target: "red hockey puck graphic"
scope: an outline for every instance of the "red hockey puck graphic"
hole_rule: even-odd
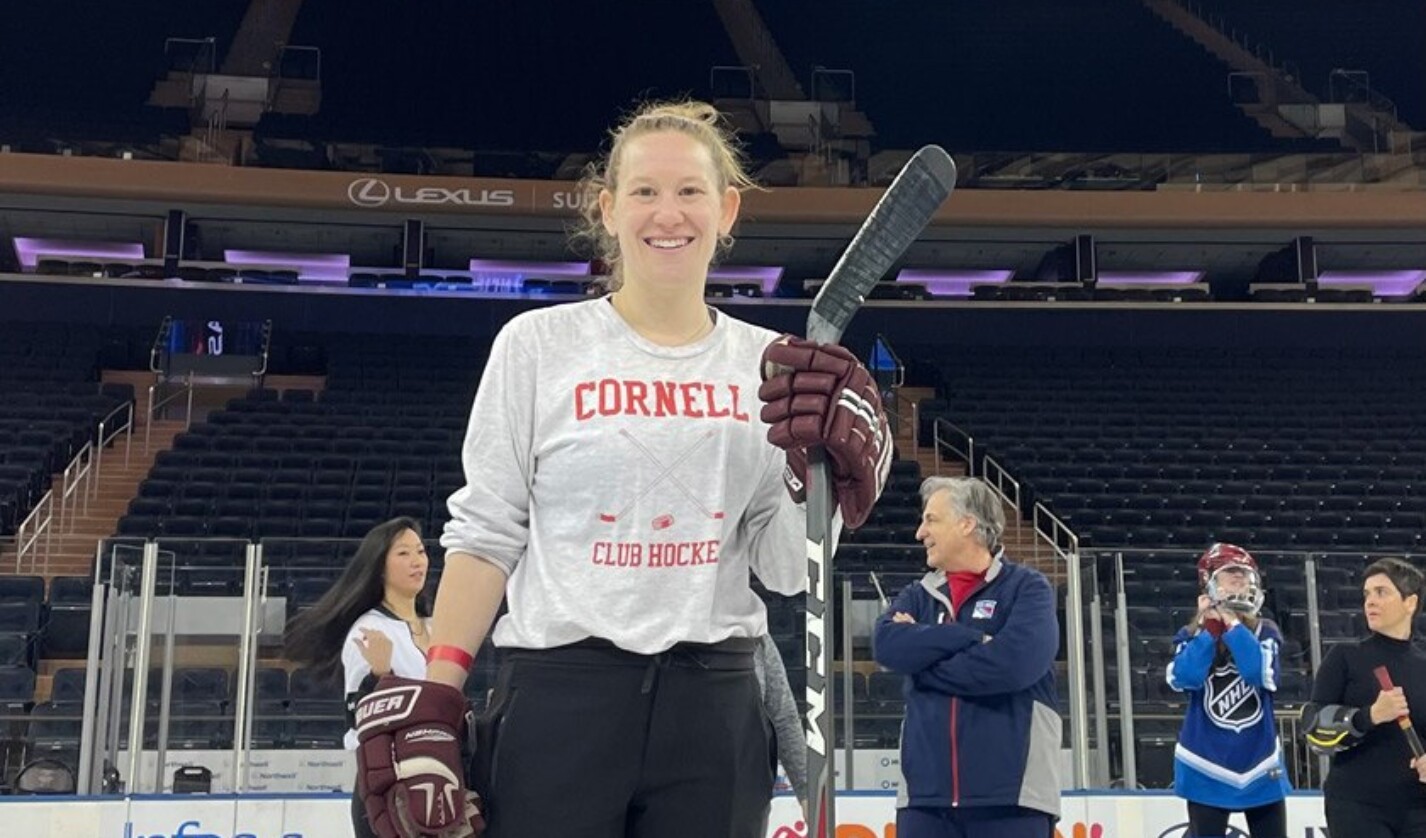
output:
[[[663,530],[672,526],[674,522],[674,517],[670,514],[663,514],[654,518],[652,522],[653,529],[658,530]]]

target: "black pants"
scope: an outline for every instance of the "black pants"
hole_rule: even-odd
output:
[[[1343,836],[1350,838],[1426,838],[1426,808],[1395,808],[1389,809],[1359,802],[1326,796],[1324,802],[1328,831],[1332,838]]]
[[[738,639],[712,645],[684,644],[657,656],[634,655],[601,641],[589,641],[554,650],[505,650],[489,713],[480,721],[474,784],[488,802],[488,838],[764,838],[764,814],[773,790],[775,751],[753,668],[753,641]]]
[[[1250,838],[1287,838],[1286,809],[1284,800],[1249,809],[1242,810],[1247,820]],[[1190,801],[1187,805],[1190,823],[1189,838],[1221,838],[1227,834],[1229,819],[1234,810],[1223,809]],[[1338,833],[1332,832],[1334,838]]]
[[[987,806],[958,808],[898,808],[896,820],[896,834],[898,838],[1051,838],[1054,834],[1054,819],[1050,814],[1017,806]]]

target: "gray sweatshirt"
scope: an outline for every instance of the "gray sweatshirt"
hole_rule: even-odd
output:
[[[498,647],[549,648],[597,636],[635,653],[654,654],[682,641],[709,642],[767,634],[765,608],[749,584],[749,569],[771,590],[790,595],[806,589],[805,510],[792,502],[782,482],[785,454],[768,443],[757,397],[761,353],[777,334],[720,313],[709,336],[691,345],[661,348],[630,329],[605,298],[533,310],[515,317],[498,333],[473,406],[463,451],[466,486],[451,495],[442,547],[479,556],[506,571],[509,613],[500,619],[491,638]]]
[[[782,658],[771,636],[763,634],[755,658],[755,667],[762,693],[764,706],[776,733],[778,757],[798,800],[807,801],[807,788],[806,741],[799,713]]]

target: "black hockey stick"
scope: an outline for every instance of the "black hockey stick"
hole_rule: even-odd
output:
[[[875,206],[819,290],[808,317],[807,338],[820,343],[836,343],[872,288],[924,229],[955,186],[956,167],[951,157],[938,146],[925,146],[910,159]],[[805,724],[808,746],[808,838],[831,838],[836,834],[832,749],[833,719],[829,696],[834,643],[827,643],[827,630],[832,624],[831,580],[833,541],[831,534],[835,509],[830,484],[831,469],[820,446],[808,449],[807,526],[808,579],[806,660],[808,709]]]

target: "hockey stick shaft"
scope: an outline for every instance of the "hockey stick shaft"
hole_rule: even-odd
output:
[[[1426,751],[1409,716],[1401,716],[1396,720],[1404,735],[1414,758],[1418,759],[1426,755]],[[1379,666],[1374,669],[1374,673],[1382,690],[1389,691],[1395,688],[1387,667]]]
[[[820,343],[837,343],[869,292],[917,238],[954,187],[957,167],[943,149],[929,145],[915,154],[884,193],[823,284],[808,315],[807,338]],[[807,493],[807,538],[808,584],[806,624],[808,780],[808,838],[834,838],[836,825],[833,750],[834,725],[831,688],[834,643],[828,642],[833,620],[831,577],[833,565],[835,512],[830,467],[822,447],[808,448]]]

